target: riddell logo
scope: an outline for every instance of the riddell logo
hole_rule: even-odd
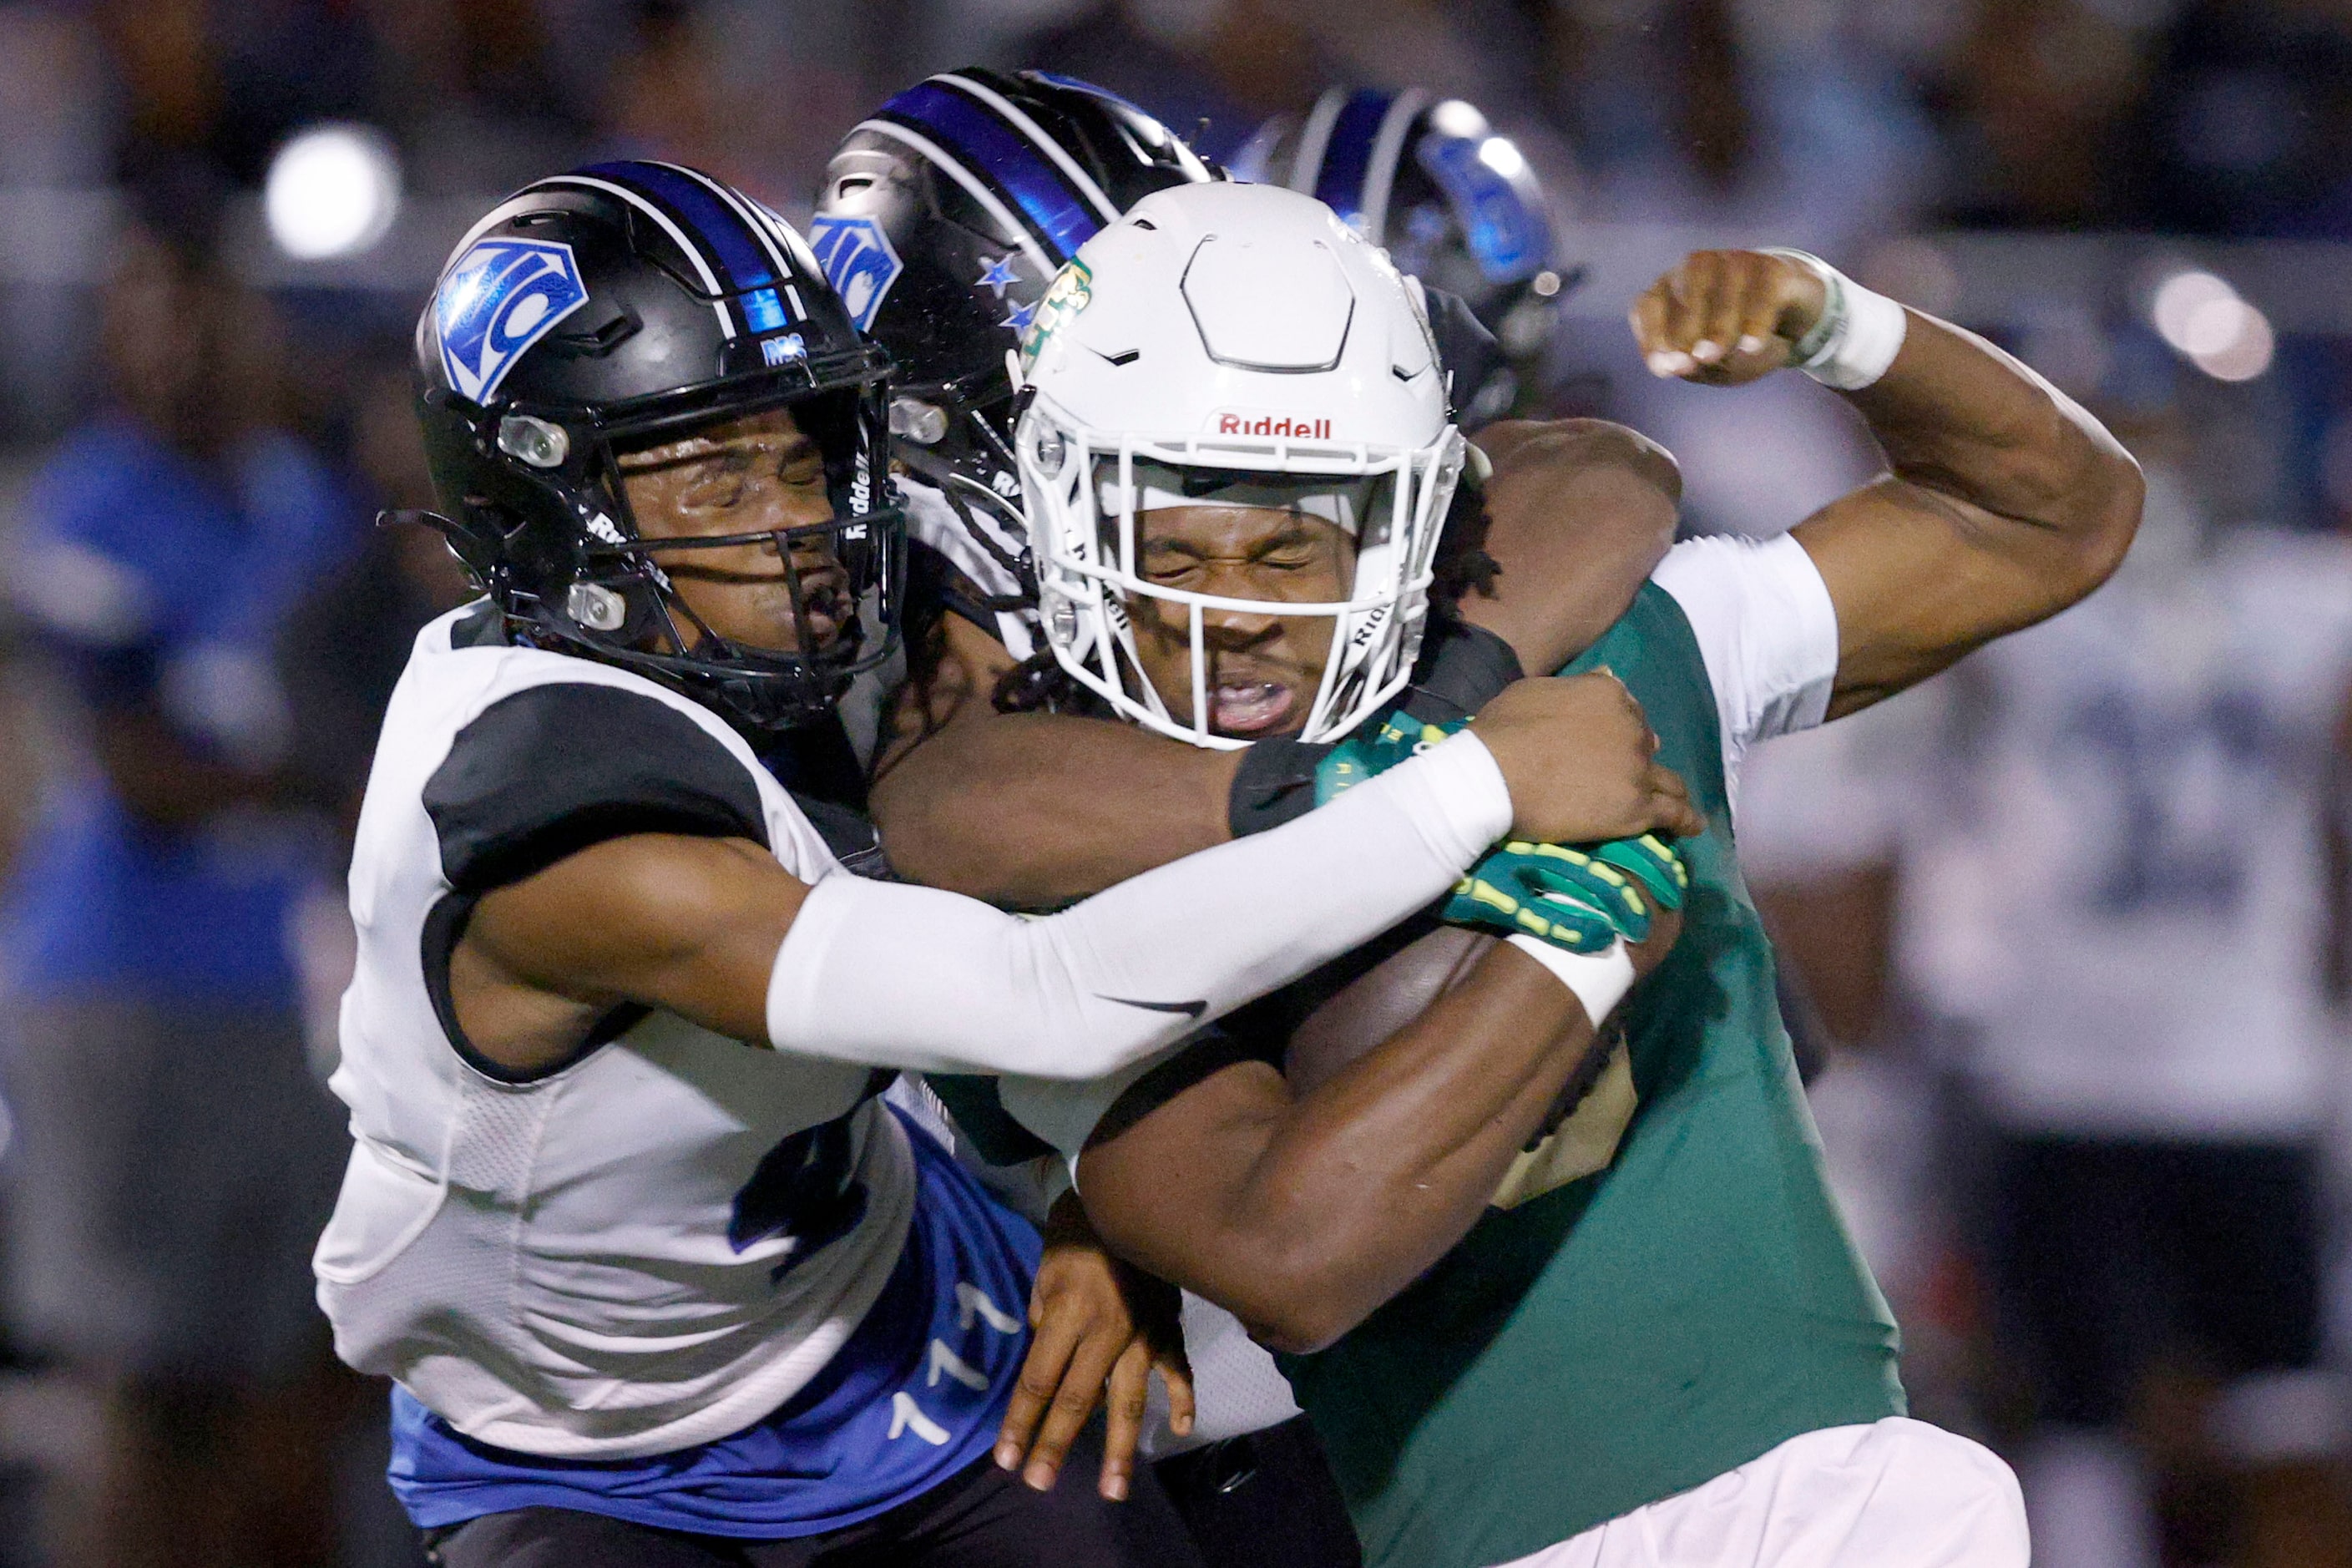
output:
[[[1297,418],[1289,416],[1232,412],[1217,415],[1216,434],[1328,440],[1331,438],[1331,421],[1327,418]]]

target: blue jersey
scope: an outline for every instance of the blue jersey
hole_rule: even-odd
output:
[[[394,1392],[392,1486],[413,1521],[425,1530],[528,1507],[551,1507],[602,1514],[656,1528],[751,1540],[809,1535],[857,1523],[917,1497],[983,1457],[992,1447],[1029,1342],[1024,1310],[1041,1251],[1035,1231],[989,1195],[941,1147],[893,1107],[905,1127],[918,1166],[919,1194],[905,1247],[888,1283],[857,1328],[816,1377],[772,1414],[726,1438],[646,1458],[607,1460],[550,1459],[493,1447],[464,1436],[400,1388]]]
[[[285,741],[286,713],[269,662],[273,633],[303,588],[332,569],[355,536],[352,510],[322,464],[302,446],[282,436],[255,439],[214,468],[196,463],[126,421],[104,421],[69,437],[33,482],[27,528],[12,562],[11,594],[92,710],[146,709],[161,714],[190,745],[247,763],[268,763]],[[296,990],[284,935],[291,904],[320,860],[282,816],[250,811],[185,832],[165,832],[131,816],[93,770],[58,789],[27,847],[8,901],[13,963],[21,994],[173,996],[291,1005]]]

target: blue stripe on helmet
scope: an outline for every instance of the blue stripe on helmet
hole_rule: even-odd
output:
[[[699,241],[727,284],[726,292],[751,296],[741,301],[747,323],[752,331],[763,331],[784,324],[782,310],[773,290],[760,287],[777,281],[761,241],[742,216],[699,182],[672,169],[640,161],[621,161],[593,165],[583,173],[625,184],[667,206],[690,236]]]
[[[940,83],[926,81],[898,95],[883,106],[879,117],[906,122],[964,160],[971,169],[1010,197],[1055,254],[1056,263],[1066,261],[1102,226],[1082,196],[1026,138],[967,96]]]
[[[1318,174],[1314,195],[1352,226],[1360,226],[1364,216],[1365,189],[1375,142],[1394,94],[1367,89],[1351,94],[1336,120]]]
[[[1078,92],[1126,110],[1143,119],[1157,122],[1154,117],[1129,100],[1108,89],[1084,79],[1060,73],[1044,70],[1033,70],[1021,73],[1033,79]]]
[[[748,327],[753,333],[762,333],[782,329],[788,324],[788,318],[777,291],[772,289],[760,289],[752,291],[744,297],[741,304]]]

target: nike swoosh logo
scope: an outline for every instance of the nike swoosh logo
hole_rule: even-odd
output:
[[[1205,998],[1181,1002],[1160,1002],[1112,997],[1097,994],[1099,999],[1141,1009],[1162,1013],[1179,1014],[1197,1019],[1204,1014],[1207,1004]]]

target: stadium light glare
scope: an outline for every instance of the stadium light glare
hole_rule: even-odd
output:
[[[2245,301],[2234,301],[2227,308],[2228,321],[2206,323],[2201,317],[2197,324],[2211,346],[2189,357],[2208,375],[2225,382],[2242,382],[2257,378],[2271,366],[2275,348],[2274,333],[2265,316],[2257,309]]]
[[[294,135],[278,149],[268,169],[264,190],[264,215],[273,241],[284,254],[298,260],[325,260],[362,254],[383,238],[397,215],[401,200],[401,174],[396,153],[389,139],[374,128],[350,122],[313,126]]]
[[[2189,337],[2191,321],[2203,310],[2212,305],[2236,302],[2236,291],[2222,279],[2208,271],[2187,269],[2169,276],[2154,289],[2150,303],[2150,317],[2158,331],[2170,346],[2186,354],[2192,353]]]
[[[2172,275],[2156,288],[2150,300],[2150,320],[2165,342],[2205,374],[2223,382],[2242,382],[2258,377],[2269,368],[2276,351],[2274,331],[2261,310],[2239,296],[2227,281],[2208,271],[2187,269]]]
[[[1440,102],[1429,110],[1429,121],[1433,129],[1444,135],[1465,140],[1482,137],[1487,132],[1487,122],[1484,115],[1472,105],[1459,99],[1450,99]]]
[[[1481,142],[1477,151],[1478,161],[1507,179],[1516,177],[1526,166],[1525,155],[1507,138],[1494,136]]]

